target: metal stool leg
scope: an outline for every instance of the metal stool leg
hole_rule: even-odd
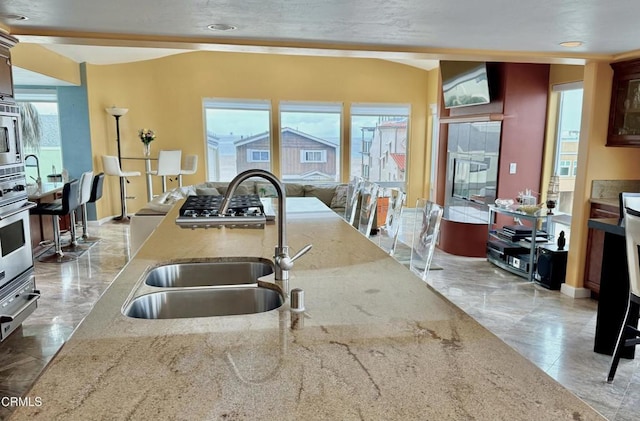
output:
[[[83,246],[79,244],[77,240],[76,225],[76,215],[77,209],[69,212],[70,222],[70,236],[71,234],[70,244],[61,248],[66,252],[80,252],[88,250],[88,247]]]
[[[53,226],[54,230],[55,253],[44,256],[39,257],[38,261],[45,263],[62,263],[77,260],[77,257],[71,255],[67,255],[63,253],[61,245],[61,238],[60,231],[59,216],[55,215],[52,215]]]

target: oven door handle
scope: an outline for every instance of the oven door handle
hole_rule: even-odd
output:
[[[21,206],[20,208],[13,211],[1,214],[0,215],[0,220],[5,219],[17,214],[26,210],[28,210],[37,206],[37,204],[32,202],[28,202]]]
[[[5,323],[14,321],[19,315],[21,313],[30,305],[41,297],[40,290],[34,290],[33,292],[28,294],[29,298],[26,303],[17,310],[14,314],[10,315],[6,315],[4,314],[0,315],[0,323]]]

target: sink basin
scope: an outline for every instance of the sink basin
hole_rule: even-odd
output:
[[[257,278],[273,273],[273,266],[270,260],[258,258],[237,258],[240,260],[229,261],[199,262],[179,263],[160,266],[150,270],[145,279],[145,283],[150,286],[161,287],[190,287],[211,286],[232,285],[256,283]]]
[[[163,319],[186,318],[250,314],[264,312],[276,309],[284,303],[283,296],[276,290],[258,286],[248,286],[244,287],[233,287],[214,289],[192,289],[170,290],[152,293],[140,296],[131,301],[123,311],[124,316],[143,319]]]

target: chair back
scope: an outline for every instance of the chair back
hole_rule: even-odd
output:
[[[61,204],[62,206],[61,211],[61,215],[66,215],[80,206],[80,183],[78,179],[74,179],[64,184],[62,192]]]
[[[158,155],[157,174],[159,176],[176,176],[180,174],[181,170],[181,158],[182,150],[160,150]]]
[[[620,219],[624,219],[625,213],[624,215],[625,205],[625,199],[631,197],[640,197],[640,193],[636,192],[620,192],[619,195],[619,217]]]
[[[630,292],[635,296],[640,297],[640,197],[624,197],[624,217],[627,258],[630,286]]]
[[[88,202],[90,197],[93,183],[93,171],[89,171],[83,173],[80,179],[80,205],[84,204]]]
[[[90,203],[94,203],[102,197],[103,192],[103,188],[105,173],[99,173],[93,178],[93,182],[90,197],[88,201]]]
[[[184,161],[184,165],[181,170],[182,175],[183,174],[194,174],[197,170],[198,159],[198,155],[186,155]]]
[[[354,225],[358,201],[360,194],[361,186],[362,188],[363,179],[359,177],[354,177],[348,185],[344,219],[351,225]]]
[[[423,281],[427,280],[429,270],[437,242],[437,238],[439,231],[443,210],[441,206],[426,199],[417,199],[415,222],[410,264],[411,271],[418,275]]]
[[[103,167],[105,174],[112,176],[121,176],[122,172],[117,157],[113,156],[103,155],[102,158]]]
[[[399,189],[395,188],[385,189],[382,197],[388,197],[389,202],[388,205],[387,213],[384,224],[380,228],[378,236],[378,243],[380,247],[391,255],[394,254],[402,220],[402,211],[406,198],[406,194]]]
[[[375,183],[367,181],[364,181],[361,186],[360,194],[361,200],[361,204],[358,228],[359,231],[368,238],[370,234],[374,219],[376,214],[377,200],[379,190],[379,186]]]

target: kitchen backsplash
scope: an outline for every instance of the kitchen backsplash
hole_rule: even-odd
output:
[[[640,192],[640,180],[594,180],[592,183],[591,199],[617,199],[620,192]]]

